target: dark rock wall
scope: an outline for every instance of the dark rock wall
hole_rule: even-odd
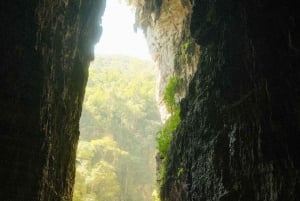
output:
[[[190,85],[187,97],[181,103],[181,114],[182,122],[175,134],[168,156],[166,180],[162,187],[161,193],[163,200],[200,201],[300,201],[300,84],[299,51],[299,15],[294,1],[224,1],[220,0],[212,1],[197,0],[193,2],[193,11],[191,23],[191,34],[201,46],[201,55],[197,71]]]
[[[74,180],[75,156],[79,131],[79,121],[84,91],[88,73],[87,69],[90,61],[93,57],[93,44],[97,42],[101,33],[101,29],[99,25],[99,19],[104,9],[104,0],[33,0],[29,1],[12,0],[0,2],[0,13],[1,18],[0,29],[1,62],[0,77],[1,83],[0,98],[0,201],[28,201],[41,200],[45,201],[66,200],[71,200]]]

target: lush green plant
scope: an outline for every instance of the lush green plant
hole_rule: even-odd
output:
[[[179,112],[180,114],[179,106],[177,102],[176,103],[175,95],[178,89],[180,82],[180,81],[179,77],[175,76],[170,78],[168,83],[166,87],[163,99],[168,111],[171,115],[166,121],[162,128],[158,133],[157,140],[158,149],[162,157],[165,158],[168,150],[169,148],[170,142],[172,138],[172,134],[175,130],[180,121]]]
[[[163,100],[167,107],[168,112],[172,115],[178,110],[178,103],[176,103],[175,95],[179,87],[180,82],[180,78],[177,76],[172,76],[174,77],[170,77],[168,84],[167,84],[163,98]]]
[[[157,134],[157,144],[158,150],[163,159],[162,160],[162,166],[160,171],[160,175],[161,183],[164,181],[166,173],[166,169],[167,153],[169,149],[173,134],[177,127],[180,122],[180,115],[179,117],[180,111],[179,104],[176,102],[175,95],[180,85],[180,78],[176,76],[170,78],[168,83],[166,87],[163,99],[168,111],[171,115],[166,121],[162,128]]]
[[[177,107],[174,113],[173,113],[165,123],[162,129],[158,132],[157,141],[158,148],[159,152],[163,158],[165,158],[171,142],[173,132],[175,131],[180,121],[179,113],[179,109]]]

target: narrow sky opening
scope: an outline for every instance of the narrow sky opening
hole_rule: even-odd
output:
[[[151,59],[143,32],[140,30],[134,31],[134,16],[133,8],[129,7],[123,0],[108,0],[102,22],[103,32],[100,41],[95,47],[95,58],[89,68],[89,77],[85,92],[85,95],[80,122],[80,138],[78,144],[76,159],[76,177],[73,196],[73,201],[97,201],[101,200],[110,201],[122,200],[131,201],[147,201],[154,200],[157,196],[155,189],[155,177],[156,163],[155,159],[156,147],[156,133],[161,127],[160,117],[155,98],[156,74],[156,69]]]
[[[98,54],[105,55],[122,55],[134,57],[147,60],[151,60],[147,44],[142,30],[138,28],[137,32],[134,31],[134,27],[135,19],[134,15],[133,8],[129,6],[124,2],[119,0],[110,0],[106,2],[106,7],[104,15],[102,19],[103,32],[100,40],[95,47],[94,51],[97,56]]]

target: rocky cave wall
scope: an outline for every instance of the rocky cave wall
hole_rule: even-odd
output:
[[[193,2],[193,9],[190,28],[192,36],[201,47],[201,54],[196,74],[191,82],[185,99],[181,101],[181,124],[175,133],[168,155],[166,178],[161,190],[162,200],[176,201],[300,201],[300,151],[299,147],[300,137],[300,79],[299,56],[299,15],[294,1],[210,1],[198,0]]]
[[[93,58],[93,46],[99,39],[101,32],[99,21],[105,7],[104,0],[33,0],[29,1],[17,0],[10,0],[0,2],[0,14],[1,18],[0,29],[1,62],[0,77],[1,83],[0,98],[0,197],[0,201],[64,201],[72,199],[72,189],[74,182],[75,156],[79,131],[79,120],[81,112],[81,107],[87,78],[89,61]]]

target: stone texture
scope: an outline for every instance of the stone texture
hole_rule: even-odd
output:
[[[299,125],[300,113],[299,31],[295,28],[299,27],[299,19],[294,1],[208,1],[200,0],[194,2],[191,23],[191,34],[201,46],[201,55],[196,74],[190,84],[187,97],[181,103],[181,114],[182,122],[175,134],[168,157],[166,181],[163,185],[161,193],[163,200],[174,201],[294,201],[300,200],[300,151],[299,147],[300,137],[300,129]],[[180,168],[184,172],[179,174]]]
[[[157,81],[157,100],[159,104],[162,120],[165,120],[169,115],[162,100],[164,92],[170,76],[177,76],[181,78],[183,87],[178,92],[178,100],[184,97],[190,80],[191,80],[195,72],[198,60],[200,49],[198,45],[196,45],[190,35],[189,27],[192,8],[189,1],[175,0],[169,1],[147,0],[137,0],[132,2],[136,9],[136,26],[141,27],[144,31],[151,55],[159,70]]]
[[[1,44],[1,61],[0,78],[1,82],[0,117],[0,200],[7,201],[28,201],[41,200],[45,201],[66,200],[71,200],[74,180],[75,156],[79,131],[79,121],[84,90],[87,78],[87,68],[93,56],[93,44],[97,42],[101,33],[99,25],[99,20],[105,6],[102,0],[76,0],[72,1],[46,0],[36,0],[28,1],[12,0],[10,1],[1,1],[0,13],[1,17]]]

